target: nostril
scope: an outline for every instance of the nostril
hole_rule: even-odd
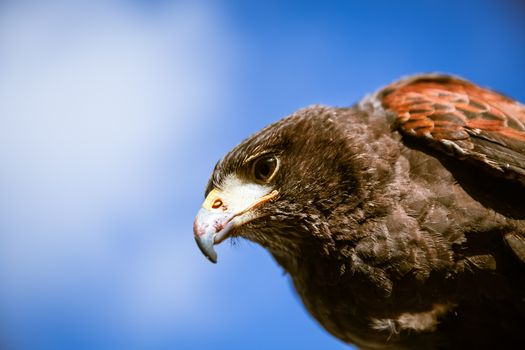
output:
[[[221,207],[223,204],[222,200],[221,199],[217,199],[213,202],[212,207],[213,209],[217,209]]]

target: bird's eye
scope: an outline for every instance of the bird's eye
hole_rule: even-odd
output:
[[[273,176],[277,169],[278,163],[277,159],[273,156],[264,156],[255,160],[252,167],[252,173],[255,179],[261,182],[269,182]]]

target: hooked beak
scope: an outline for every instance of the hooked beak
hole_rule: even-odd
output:
[[[252,186],[238,191],[221,191],[215,188],[209,193],[195,219],[193,229],[196,242],[202,253],[213,263],[217,263],[217,254],[214,249],[214,245],[220,243],[229,237],[233,229],[242,225],[258,217],[253,213],[253,209],[274,198],[278,195],[278,191],[274,190],[268,193],[268,189],[264,187],[265,194],[261,195],[262,186]]]

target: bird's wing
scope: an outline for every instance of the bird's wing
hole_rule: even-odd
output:
[[[437,156],[446,164],[451,162],[455,165],[448,167],[462,186],[475,198],[486,206],[512,218],[521,220],[525,219],[525,106],[516,101],[491,90],[479,87],[470,82],[456,77],[437,75],[420,75],[391,84],[376,94],[383,108],[395,117],[394,127],[403,135],[404,140],[419,149]],[[521,230],[505,234],[505,240],[516,256],[525,263],[525,232]]]
[[[395,114],[397,129],[405,136],[415,142],[456,158],[468,161],[473,166],[491,170],[495,176],[499,176],[519,182],[525,188],[525,106],[520,103],[498,93],[475,85],[467,81],[455,77],[438,75],[422,75],[397,82],[384,88],[378,95],[383,107]]]

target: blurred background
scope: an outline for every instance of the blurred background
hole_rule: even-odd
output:
[[[9,350],[88,349],[350,349],[323,331],[305,312],[287,278],[264,250],[245,241],[233,247],[227,243],[218,247],[219,263],[213,266],[199,253],[192,236],[192,220],[202,201],[205,184],[216,161],[234,145],[263,126],[305,106],[318,103],[346,107],[381,86],[410,73],[436,71],[457,74],[525,101],[525,7],[517,1],[307,1],[4,1],[0,2],[0,348]]]

